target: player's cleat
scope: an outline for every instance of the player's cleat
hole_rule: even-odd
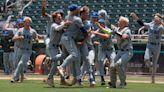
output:
[[[55,87],[54,84],[54,80],[52,79],[47,79],[47,84],[51,87]]]
[[[105,81],[104,76],[100,76],[101,78],[100,84],[103,86],[104,84],[105,86]]]
[[[66,76],[65,79],[70,79],[70,76]]]
[[[95,75],[100,75],[100,73],[101,72],[97,71],[96,70]]]
[[[63,78],[64,76],[64,69],[62,67],[58,66],[57,69],[59,73]]]
[[[116,88],[116,85],[114,85],[110,82],[108,82],[109,87],[112,88]]]
[[[77,82],[79,86],[83,86],[83,83],[81,79],[78,79]]]
[[[96,86],[96,82],[94,81],[93,81],[90,83],[90,87],[95,87]]]
[[[101,81],[101,83],[100,83],[102,86],[105,85],[105,81]]]
[[[11,79],[11,81],[9,82],[14,83],[19,82],[19,79],[14,80],[16,79]]]
[[[125,87],[127,85],[126,81],[125,83]]]
[[[127,85],[126,81],[124,84],[121,84],[117,87],[121,89],[125,88],[126,84]]]
[[[77,80],[76,78],[72,78],[74,79],[72,80],[71,85],[75,85],[77,82],[79,86],[83,86],[83,83],[81,79],[79,79]]]
[[[43,82],[46,83],[47,83],[47,79],[43,79]]]
[[[89,79],[90,85],[90,87],[95,87],[96,83],[94,79]]]

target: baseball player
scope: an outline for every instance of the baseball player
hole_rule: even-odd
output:
[[[18,29],[23,27],[23,19],[17,19],[17,21],[16,26],[18,27],[13,28],[15,27],[10,27],[9,25],[11,24],[7,23],[5,25],[4,30],[12,30],[14,34],[15,35]],[[17,42],[15,42],[14,45],[14,57],[13,61],[14,59],[13,64],[13,69],[15,70],[16,67],[18,63],[19,62],[15,60],[18,60],[16,59],[17,55],[17,50],[18,48],[16,46]],[[12,16],[11,14],[10,18],[10,20]]]
[[[47,81],[48,85],[51,85],[49,86],[54,87],[53,78],[54,73],[55,75],[57,65],[57,61],[54,61],[53,57],[57,55],[59,52],[59,43],[62,35],[64,31],[64,28],[68,26],[71,22],[68,21],[62,22],[62,15],[64,15],[60,13],[62,12],[57,12],[57,11],[53,13],[52,16],[54,22],[51,26],[50,33],[50,40],[48,44],[47,49],[49,53],[49,55],[52,61],[52,63],[50,71],[48,75]]]
[[[24,71],[24,66],[28,61],[30,58],[32,51],[32,45],[34,40],[36,41],[38,40],[37,33],[35,30],[30,27],[31,22],[32,24],[32,19],[29,17],[25,17],[24,20],[24,27],[18,30],[14,37],[13,36],[13,41],[17,41],[20,43],[18,44],[17,45],[18,49],[19,48],[18,52],[18,56],[19,62],[15,71],[13,77],[11,81],[11,83],[17,82],[19,79],[19,75],[22,75]],[[24,79],[21,79],[21,83],[23,80]]]
[[[91,86],[95,86],[96,83],[95,80],[96,82],[94,74],[95,66],[94,59],[95,61],[95,56],[97,56],[95,52],[95,50],[93,42],[93,38],[97,38],[91,34],[90,34],[86,41],[86,42],[88,49],[88,54],[89,64],[87,62],[83,63],[81,67],[81,75],[84,79],[85,75],[85,72],[90,72],[90,80],[89,78],[90,82],[92,82],[90,86],[93,87]],[[95,23],[96,22],[98,22],[98,13],[94,11],[91,13],[91,20],[89,21],[84,21],[87,23],[83,23],[87,26],[89,26],[89,30],[91,27],[91,30],[96,31],[97,31],[98,27]],[[89,71],[88,68],[87,70],[88,65],[91,65],[88,67],[90,67]]]
[[[47,2],[49,1],[45,0],[42,0],[42,16],[44,16],[48,22],[47,21],[46,32],[46,38],[45,36],[44,41],[46,45],[47,46],[48,46],[50,39],[50,29],[53,22],[53,19],[50,13],[49,15],[46,11]],[[64,13],[63,10],[59,9],[57,10],[56,11],[56,12],[60,12],[60,13],[63,18]],[[48,50],[46,50],[46,54],[49,55],[50,54]],[[46,46],[46,48],[47,48],[47,47]]]
[[[89,21],[87,20],[89,13],[90,9],[89,11],[89,7],[85,6],[83,6],[82,8],[81,6],[80,13],[80,18],[81,18],[84,25],[85,30],[87,30],[87,32],[80,32],[81,35],[79,35],[78,39],[74,40],[77,42],[77,46],[79,51],[79,62],[81,61],[82,64],[83,62],[82,68],[83,69],[83,67],[86,67],[86,71],[87,70],[89,75],[90,87],[94,87],[96,83],[95,82],[93,71],[92,65],[93,61],[92,60],[92,64],[89,60],[88,53],[88,47],[86,42],[87,42],[89,37],[89,33],[91,30],[91,26]],[[84,72],[84,70],[82,70],[81,69],[81,73],[83,74],[82,72]]]
[[[14,64],[13,61],[13,53],[14,55],[13,51],[14,51],[13,47],[14,43],[13,44],[12,37],[14,36],[14,32],[11,30],[7,30],[7,27],[13,27],[13,26],[10,21],[12,16],[10,15],[7,20],[4,26],[2,34],[2,48],[4,52],[3,53],[3,57],[4,71],[5,74],[8,75],[12,73],[13,69],[14,66],[12,65]]]
[[[148,42],[146,48],[145,54],[144,57],[144,61],[147,67],[149,67],[152,72],[152,83],[155,83],[155,75],[157,68],[156,66],[157,64],[160,53],[161,47],[161,41],[162,33],[164,30],[164,26],[162,24],[162,17],[159,13],[155,14],[153,21],[149,23],[143,23],[133,11],[131,14],[131,15],[135,21],[136,20],[139,24],[139,25],[144,26],[147,30],[148,28]]]
[[[117,46],[118,48],[116,56],[114,60],[115,61],[111,61],[110,66],[110,76],[111,82],[108,83],[111,88],[116,88],[117,74],[118,71],[118,75],[120,80],[120,85],[117,87],[122,88],[124,88],[126,85],[126,71],[125,69],[128,62],[132,57],[133,55],[133,48],[131,38],[131,31],[128,26],[129,22],[128,18],[121,16],[120,15],[118,23],[118,27],[115,27],[113,24],[111,27],[115,33],[117,41]]]
[[[104,61],[106,57],[110,60],[109,61],[113,62],[116,55],[115,52],[114,46],[112,40],[112,30],[110,29],[106,26],[105,21],[104,19],[99,19],[99,21],[95,24],[97,24],[99,28],[98,31],[93,31],[93,35],[94,34],[99,37],[99,41],[100,43],[98,57],[99,64],[99,68],[101,79],[101,85],[105,85],[104,72]]]
[[[105,23],[108,27],[110,25],[109,21],[109,17],[106,10],[102,9],[98,11],[99,19],[104,19],[105,21]]]
[[[78,51],[75,41],[79,36],[79,32],[86,32],[86,31],[83,24],[81,19],[78,17],[77,17],[79,13],[80,6],[79,6],[75,4],[71,4],[69,7],[70,13],[65,19],[71,21],[72,21],[72,23],[68,28],[64,34],[62,35],[61,42],[64,46],[65,47],[67,52],[68,52],[68,56],[64,59],[63,63],[58,67],[58,70],[61,76],[64,76],[64,72],[63,74],[64,69],[68,64],[73,63],[73,75],[76,79],[76,83],[77,81],[80,85],[81,84],[80,71],[79,73],[80,69],[80,63],[78,59],[79,59]],[[63,56],[62,57],[63,59]]]
[[[98,50],[99,44],[98,40],[99,38],[97,36],[91,35],[91,41],[89,42],[87,42],[89,50],[90,50],[89,53],[89,59],[92,63],[92,59],[94,59],[95,65],[96,70],[95,75],[99,75],[99,71],[98,67],[99,69],[98,58]],[[93,11],[91,15],[91,27],[93,31],[97,31],[98,29],[98,25],[97,27],[96,22],[98,22],[99,19],[98,16],[99,18],[98,13],[99,12]],[[93,42],[93,47],[92,45]]]
[[[23,18],[26,16],[21,16],[18,20],[17,18],[16,27],[12,27],[8,26],[10,25],[10,23],[6,23],[4,29],[10,31],[8,30],[13,31],[14,35],[15,35],[18,30],[19,29],[23,27]],[[13,64],[13,70],[15,70],[17,66],[19,61],[18,58],[17,53],[18,55],[18,51],[19,47],[18,49],[16,45],[20,43],[17,41],[15,41],[14,44],[14,51],[12,60]],[[20,79],[25,79],[25,77],[23,73],[20,77],[22,78]],[[12,17],[13,17],[15,16],[11,15],[10,14],[9,19],[10,21]],[[27,65],[24,66],[27,67]]]

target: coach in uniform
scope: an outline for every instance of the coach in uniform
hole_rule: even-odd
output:
[[[117,41],[117,46],[118,48],[116,56],[114,62],[111,62],[110,65],[110,76],[111,82],[108,83],[111,88],[116,88],[116,85],[117,77],[116,75],[118,71],[119,80],[120,78],[120,83],[119,88],[124,88],[126,85],[126,71],[125,69],[128,62],[132,57],[133,55],[133,48],[131,38],[131,31],[128,26],[129,22],[129,19],[125,17],[121,16],[120,15],[118,23],[118,27],[115,27],[113,24],[111,27],[115,33]]]

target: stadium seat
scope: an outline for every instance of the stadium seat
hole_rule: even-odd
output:
[[[147,10],[146,8],[146,13],[152,14],[153,12],[154,14],[156,10],[154,9],[148,8]]]
[[[153,0],[159,3],[163,3],[164,1],[164,0]]]
[[[132,3],[136,4],[139,3],[139,0],[127,0],[131,3]]]
[[[109,4],[113,3],[114,0],[103,0],[108,4]]]
[[[97,10],[103,9],[107,10],[108,15],[109,13],[110,18],[110,22],[115,23],[116,23],[119,16],[121,15],[129,17],[130,12],[136,12],[138,16],[142,18],[145,21],[151,21],[152,17],[153,14],[158,12],[163,14],[164,12],[164,0],[48,0],[48,5],[46,11],[49,13],[57,9],[63,9],[65,14],[67,14],[68,6],[73,3],[76,4],[81,5],[81,6],[85,5],[89,6],[91,11],[94,10],[99,11]],[[32,17],[34,23],[31,25],[35,28],[41,33],[43,32],[40,30],[45,30],[46,20],[46,19],[41,16],[41,0],[37,0],[37,1],[32,3],[29,7],[25,9],[24,14],[25,15]],[[130,17],[130,25],[132,28],[131,30],[135,30],[140,27],[135,25],[131,18]],[[2,4],[7,0],[0,0],[0,5],[4,5]],[[14,16],[15,15],[18,13],[14,12]]]

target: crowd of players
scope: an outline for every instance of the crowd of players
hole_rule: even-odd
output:
[[[38,41],[39,38],[44,38],[46,46],[46,52],[47,56],[51,58],[51,68],[47,78],[46,82],[49,86],[54,87],[54,76],[57,71],[60,75],[61,80],[60,83],[62,85],[71,86],[76,84],[83,85],[83,75],[88,74],[89,78],[90,87],[95,87],[96,83],[95,74],[95,65],[99,65],[97,69],[99,71],[100,79],[100,84],[104,86],[106,82],[104,76],[104,68],[105,64],[104,63],[106,58],[110,61],[109,66],[110,78],[110,82],[107,84],[112,88],[124,88],[126,85],[126,66],[128,62],[133,56],[133,47],[131,39],[131,31],[129,27],[129,18],[122,16],[119,17],[117,25],[110,24],[110,22],[106,11],[102,9],[97,12],[95,11],[90,11],[89,7],[85,6],[78,6],[77,4],[73,4],[69,5],[68,10],[68,15],[64,16],[64,12],[61,10],[57,10],[50,14],[46,13],[46,4],[45,0],[43,0],[42,7],[42,14],[48,21],[46,38],[38,34],[35,29],[31,28],[32,19],[27,16],[17,18],[17,27],[10,26],[10,22],[12,15],[9,16],[5,24],[3,33],[4,41],[2,47],[5,48],[7,47],[11,49],[4,49],[3,58],[4,66],[4,70],[5,74],[9,74],[13,72],[13,76],[11,82],[14,83],[19,81],[23,82],[24,76],[24,71],[26,68],[26,64],[30,59],[32,51],[32,46],[34,41]],[[148,31],[149,36],[144,58],[146,66],[150,68],[155,75],[156,70],[155,66],[157,63],[161,47],[161,36],[164,29],[163,16],[158,13],[154,15],[154,19],[149,23],[144,23],[140,20],[136,14],[132,12],[130,15],[133,19],[137,21],[139,25],[144,26]],[[9,67],[11,63],[9,59],[10,56],[13,57],[14,64],[12,68]],[[70,77],[70,70],[72,75],[73,79],[69,79],[65,77],[66,72]],[[120,80],[120,84],[117,86],[117,74]],[[61,65],[58,66],[58,61],[62,61]],[[118,45],[116,50],[114,44]],[[14,45],[14,47],[11,46]],[[14,52],[15,53],[9,53]]]

